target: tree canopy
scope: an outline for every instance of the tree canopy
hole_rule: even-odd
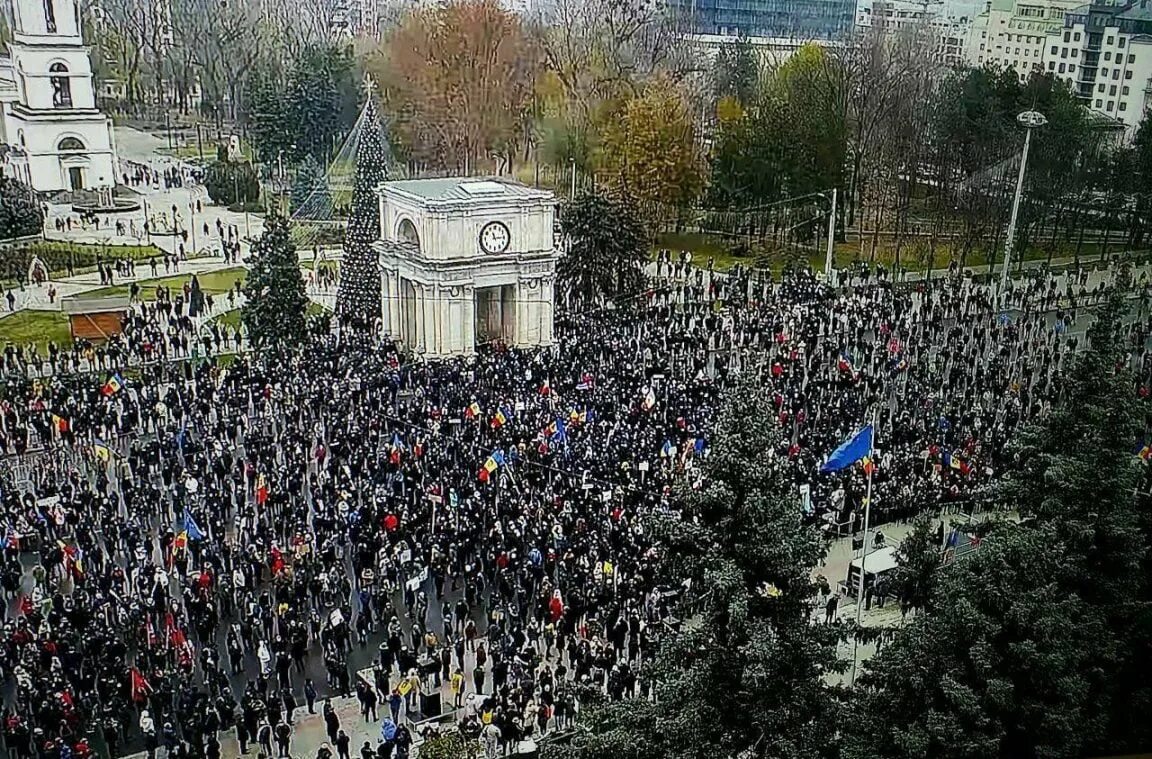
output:
[[[27,185],[13,178],[0,175],[0,240],[39,234],[42,230],[44,221],[42,208],[31,188]]]
[[[637,295],[643,283],[642,267],[647,260],[648,238],[634,208],[628,200],[601,193],[584,193],[562,207],[560,228],[568,250],[558,265],[559,290],[567,292],[573,301],[588,306],[600,305],[604,301]]]
[[[250,265],[243,288],[245,299],[241,315],[251,343],[258,348],[278,347],[289,348],[301,345],[306,335],[306,312],[308,300],[295,246],[291,241],[288,221],[272,213],[265,220],[263,233],[251,248]]]

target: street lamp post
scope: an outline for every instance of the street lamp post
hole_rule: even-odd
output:
[[[1037,111],[1024,111],[1017,116],[1018,123],[1024,127],[1026,132],[1008,230],[998,295],[999,304],[1003,307],[1007,286],[1008,275],[1015,238],[1019,208],[1023,192],[1023,188],[1032,130],[1047,124],[1047,118]]]
[[[833,188],[831,192],[831,204],[829,217],[826,252],[825,273],[826,282],[831,283],[834,251],[834,242],[836,221],[838,192],[837,188]]]

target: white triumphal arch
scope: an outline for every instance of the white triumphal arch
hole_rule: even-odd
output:
[[[557,257],[554,232],[555,195],[504,179],[440,178],[386,182],[379,189],[382,240],[375,243],[381,259],[383,330],[409,347],[433,357],[470,353],[480,344],[497,341],[521,347],[551,344],[553,336],[555,266]]]

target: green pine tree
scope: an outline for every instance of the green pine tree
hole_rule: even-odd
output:
[[[836,655],[839,628],[811,621],[816,588],[811,572],[825,554],[825,543],[814,527],[804,524],[796,492],[783,482],[765,454],[780,447],[780,429],[762,392],[745,385],[732,391],[719,415],[701,489],[682,491],[683,516],[659,518],[646,527],[660,553],[659,576],[692,581],[679,612],[684,621],[681,632],[668,638],[655,654],[646,675],[654,681],[656,702],[639,699],[611,705],[597,711],[576,738],[574,753],[583,758],[728,757],[749,756],[797,759],[827,756],[835,732],[837,705],[824,676],[845,668]]]
[[[922,609],[927,605],[932,596],[937,571],[941,563],[941,550],[935,538],[932,520],[925,514],[915,520],[912,531],[901,541],[896,551],[898,566],[894,572],[891,590],[901,603],[902,608]]]
[[[381,281],[377,255],[371,245],[380,238],[379,202],[374,189],[387,180],[389,161],[383,132],[372,97],[369,96],[362,119],[363,128],[358,150],[351,213],[345,234],[337,299],[337,314],[346,325],[359,329],[369,329],[381,316]]]
[[[585,193],[563,206],[560,222],[562,233],[568,244],[568,251],[558,264],[559,285],[572,301],[589,306],[600,305],[606,300],[625,299],[636,294],[643,286],[643,266],[647,260],[648,240],[643,226],[632,205],[623,200],[596,193]]]
[[[246,301],[242,309],[242,320],[248,332],[249,341],[257,348],[297,346],[303,342],[306,334],[306,313],[308,301],[295,247],[290,238],[288,221],[274,214],[265,219],[263,236],[251,247],[250,266],[243,289]]]
[[[32,190],[28,185],[13,178],[3,176],[0,172],[0,239],[4,239],[39,234],[43,227],[43,211]]]

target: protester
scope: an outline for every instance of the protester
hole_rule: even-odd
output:
[[[613,699],[649,692],[645,657],[674,625],[667,612],[681,589],[677,578],[658,578],[645,518],[675,508],[674,483],[699,486],[712,418],[736,377],[756,376],[781,430],[780,446],[762,454],[811,521],[830,533],[860,532],[865,494],[863,473],[819,474],[821,459],[864,422],[879,427],[871,508],[874,524],[906,519],[927,508],[973,508],[1002,459],[1004,444],[1019,424],[1044,410],[1062,390],[1061,375],[1089,306],[1105,291],[1086,291],[1078,273],[1037,276],[1014,289],[1009,302],[1023,309],[1001,317],[987,287],[960,273],[905,286],[882,274],[854,275],[835,291],[803,271],[775,284],[738,270],[724,278],[661,259],[659,279],[633,310],[598,311],[558,320],[556,345],[535,351],[485,345],[478,356],[432,362],[406,359],[395,345],[321,333],[295,352],[170,364],[165,359],[190,357],[196,337],[182,294],[137,307],[121,340],[83,350],[92,375],[75,375],[80,354],[58,352],[42,374],[25,353],[9,348],[2,364],[15,379],[0,407],[0,504],[6,593],[13,599],[0,642],[0,672],[15,685],[4,724],[9,747],[42,748],[99,726],[109,743],[157,750],[161,734],[197,755],[219,752],[218,732],[234,727],[266,755],[290,755],[296,705],[320,706],[330,747],[349,757],[352,742],[330,699],[357,692],[364,721],[376,721],[378,700],[385,700],[379,756],[406,757],[426,696],[446,693],[465,734],[481,740],[488,757],[521,738],[563,728],[576,713],[580,688],[592,686]],[[1143,302],[1129,333],[1140,393],[1147,393],[1152,371],[1145,344],[1152,329]],[[838,599],[833,593],[813,613],[834,622]],[[229,343],[211,336],[201,356],[215,355]]]

